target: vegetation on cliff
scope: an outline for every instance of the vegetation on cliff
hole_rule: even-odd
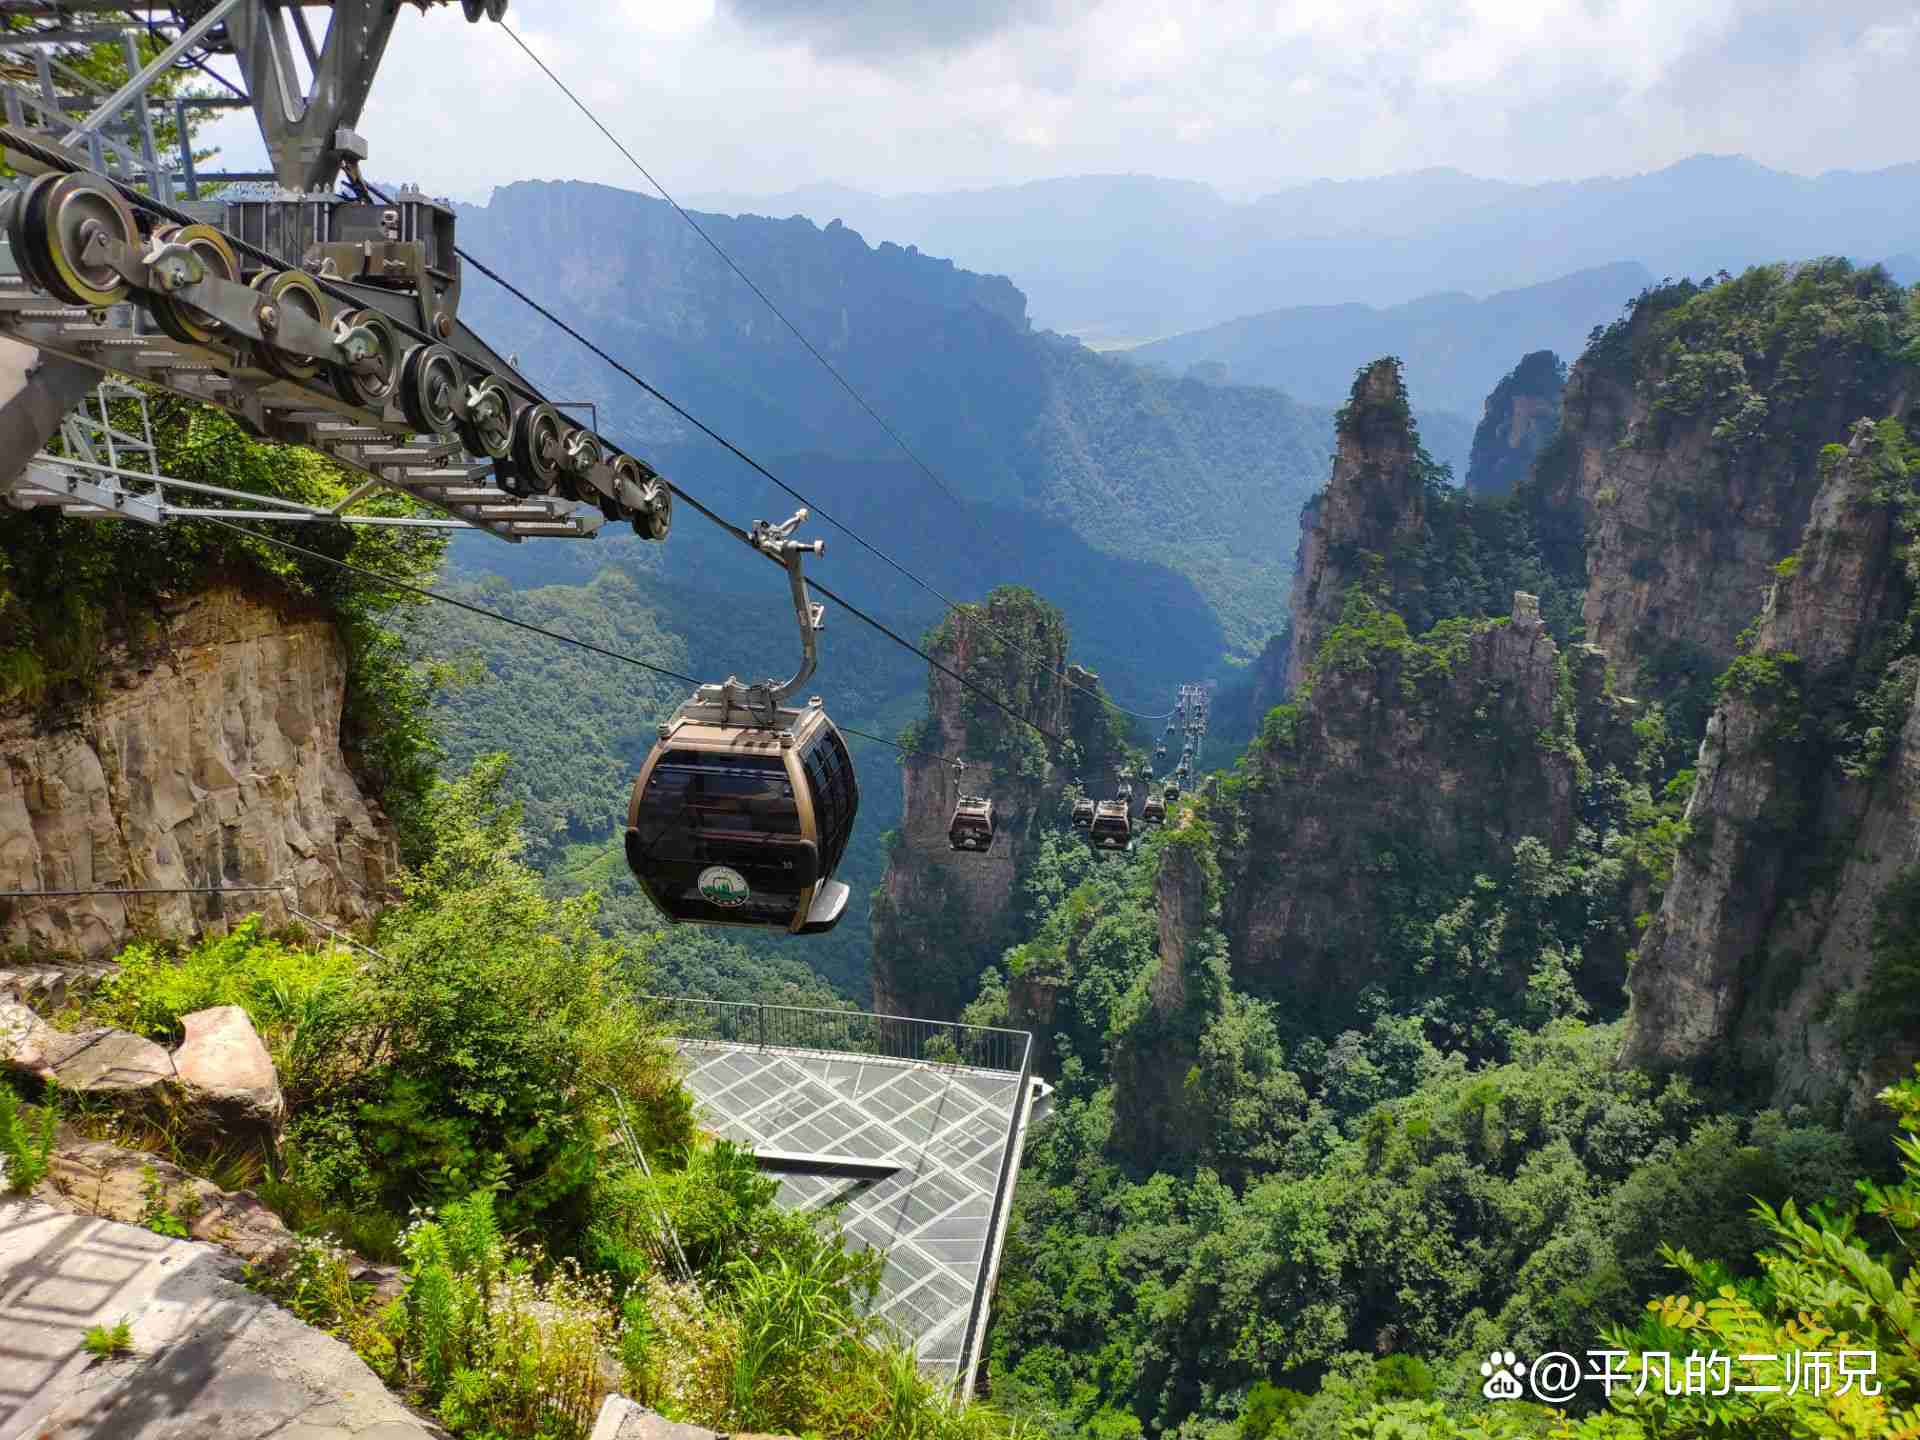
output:
[[[1266,716],[1253,746],[1179,830],[1216,863],[1186,872],[1157,835],[1129,862],[1079,869],[1064,839],[1047,884],[1028,889],[1034,925],[980,988],[976,1018],[1045,1013],[1061,1084],[1055,1120],[1034,1140],[1016,1207],[993,1342],[995,1400],[1063,1433],[1314,1440],[1897,1434],[1913,1424],[1916,1275],[1908,1257],[1920,1148],[1890,1153],[1872,1123],[1847,1129],[1840,1101],[1766,1109],[1732,1066],[1716,1084],[1616,1067],[1624,1033],[1620,967],[1687,854],[1710,842],[1687,818],[1696,745],[1716,696],[1764,711],[1756,739],[1778,751],[1781,803],[1886,767],[1913,703],[1912,476],[1919,461],[1898,421],[1880,421],[1855,448],[1898,561],[1876,620],[1842,669],[1754,643],[1728,666],[1679,674],[1674,708],[1612,697],[1602,656],[1579,647],[1585,568],[1556,551],[1551,473],[1495,504],[1450,492],[1421,452],[1403,397],[1357,384],[1341,436],[1375,455],[1403,453],[1419,486],[1417,531],[1391,551],[1328,548],[1343,587],[1316,635],[1304,686]],[[1634,363],[1700,376],[1708,346],[1738,355],[1772,428],[1817,425],[1820,357],[1854,355],[1866,391],[1909,362],[1910,301],[1880,275],[1829,262],[1648,296],[1584,363]],[[1261,862],[1275,827],[1342,841],[1420,745],[1484,763],[1496,788],[1530,751],[1561,758],[1572,800],[1562,840],[1535,814],[1487,827],[1474,780],[1415,796],[1348,899],[1380,922],[1326,987],[1301,980],[1309,934],[1272,953],[1240,953],[1232,917],[1251,903],[1285,915],[1321,877]],[[1648,1352],[1829,1350],[1855,1344],[1877,1351],[1879,1396],[1649,1397],[1590,1386],[1564,1412],[1483,1401],[1488,1354],[1612,1348],[1632,1367]],[[1495,692],[1452,687],[1500,630],[1515,588],[1540,593],[1557,639],[1547,723],[1520,733]],[[1919,886],[1902,870],[1873,906],[1871,979],[1833,1004],[1910,1018]],[[1755,406],[1706,382],[1669,402],[1710,411],[1715,445],[1737,457]],[[1790,808],[1767,820],[1776,848],[1805,833]],[[1451,815],[1461,843],[1437,848],[1420,837]],[[1920,1083],[1885,1097],[1914,1126]],[[1796,553],[1777,567],[1784,590],[1806,563]]]
[[[1486,400],[1484,414],[1475,431],[1464,488],[1475,494],[1492,497],[1508,495],[1529,477],[1535,458],[1558,431],[1561,400],[1568,368],[1552,350],[1530,352],[1495,387]]]

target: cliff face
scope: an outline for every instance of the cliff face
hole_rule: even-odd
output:
[[[1536,457],[1558,428],[1566,368],[1551,349],[1529,353],[1495,388],[1486,400],[1483,416],[1474,434],[1465,486],[1472,494],[1490,497],[1506,496],[1529,475]]]
[[[113,654],[97,700],[56,715],[0,711],[0,890],[287,885],[294,905],[308,913],[341,924],[370,917],[399,866],[394,831],[351,774],[340,749],[347,659],[329,618],[288,612],[240,588],[224,587],[201,592],[166,612],[158,644]],[[279,894],[243,894],[0,900],[0,936],[7,944],[100,956],[139,933],[191,937],[223,931],[228,919],[257,909],[284,919],[286,898]]]
[[[1887,952],[1910,942],[1910,904],[1901,900],[1920,855],[1920,661],[1910,656],[1914,586],[1903,550],[1915,536],[1910,460],[1891,436],[1862,421],[1843,457],[1829,456],[1800,551],[1772,586],[1745,655],[1729,672],[1699,755],[1697,784],[1686,814],[1691,834],[1632,972],[1624,1059],[1658,1068],[1705,1067],[1785,1105],[1847,1095],[1856,1111],[1920,1054],[1920,1039],[1898,993],[1875,994],[1873,974]]]
[[[1229,859],[1224,919],[1238,983],[1256,991],[1310,996],[1330,1003],[1389,973],[1378,927],[1384,888],[1500,866],[1523,836],[1536,836],[1557,853],[1569,844],[1576,818],[1579,743],[1597,753],[1620,748],[1626,715],[1605,694],[1603,657],[1584,649],[1563,661],[1532,596],[1516,594],[1510,618],[1458,623],[1428,644],[1413,644],[1382,604],[1358,594],[1327,645],[1305,700],[1278,710],[1249,754],[1244,833]]]
[[[904,815],[872,906],[874,1008],[883,1013],[952,1019],[972,997],[979,976],[1016,937],[1018,886],[1042,817],[1056,815],[1071,776],[1051,761],[1044,740],[940,671],[930,669],[927,713],[903,762]],[[1049,732],[1092,739],[1085,775],[1099,775],[1097,677],[1068,662],[1066,629],[1057,612],[1028,592],[1010,588],[995,591],[985,606],[963,606],[944,623],[931,654]],[[956,795],[962,788],[992,798],[996,837],[989,853],[954,852],[947,841]],[[968,767],[958,774],[943,757],[962,757]]]
[[[1208,876],[1200,847],[1175,837],[1162,851],[1154,879],[1153,904],[1157,919],[1157,962],[1148,973],[1134,1009],[1118,1030],[1110,1057],[1114,1088],[1114,1136],[1142,1163],[1163,1167],[1198,1153],[1210,1137],[1204,1096],[1189,1078],[1200,1058],[1202,1034],[1219,1009],[1227,987],[1223,959],[1207,950],[1203,931],[1217,917],[1218,884]]]
[[[1538,478],[1547,507],[1577,517],[1584,530],[1586,639],[1604,649],[1634,693],[1660,693],[1684,670],[1697,677],[1724,669],[1771,578],[1772,566],[1797,545],[1820,485],[1818,452],[1862,415],[1882,416],[1913,378],[1892,338],[1907,300],[1883,274],[1825,260],[1801,266],[1767,266],[1704,290],[1683,282],[1645,295],[1630,315],[1600,336],[1575,367],[1565,390],[1561,439],[1541,459]]]
[[[1336,416],[1337,449],[1328,485],[1303,511],[1290,608],[1292,636],[1286,671],[1287,691],[1297,691],[1326,633],[1338,622],[1347,586],[1360,574],[1366,553],[1380,557],[1394,591],[1401,588],[1394,564],[1423,533],[1426,477],[1416,462],[1417,447],[1409,404],[1396,359],[1382,359],[1360,371],[1347,404]]]

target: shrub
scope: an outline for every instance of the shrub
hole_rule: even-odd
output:
[[[172,1044],[182,1039],[181,1017],[199,1010],[229,1004],[243,1008],[267,1047],[290,1105],[297,1107],[335,1091],[366,1066],[370,1028],[369,995],[355,952],[336,944],[306,946],[263,935],[261,916],[248,916],[228,933],[181,950],[144,943],[131,945],[118,956],[119,968],[90,1007],[105,1021]]]
[[[683,1151],[691,1135],[691,1102],[677,1081],[670,1052],[649,1027],[619,978],[628,956],[594,932],[592,896],[556,903],[545,896],[538,876],[517,859],[524,845],[517,808],[502,799],[503,758],[496,757],[434,792],[427,811],[435,848],[431,859],[405,881],[405,903],[384,917],[377,940],[381,959],[367,968],[370,1012],[380,1017],[369,1051],[383,1058],[380,1083],[354,1111],[356,1138],[379,1178],[378,1199],[390,1210],[463,1193],[504,1165],[503,1219],[514,1228],[540,1223],[557,1249],[568,1250],[584,1228],[597,1155],[605,1130],[606,1086],[622,1094],[651,1156],[671,1162]]]
[[[21,1193],[29,1191],[47,1176],[50,1168],[50,1156],[56,1136],[58,1121],[57,1107],[49,1102],[39,1109],[38,1130],[29,1127],[18,1098],[4,1081],[0,1081],[0,1161],[4,1162],[6,1185],[9,1190]]]
[[[429,1406],[460,1433],[584,1440],[606,1391],[598,1362],[615,1337],[605,1287],[563,1266],[537,1276],[532,1257],[509,1248],[501,1234],[491,1191],[483,1189],[447,1206],[437,1219],[422,1221],[407,1238],[411,1282],[399,1321],[399,1352],[404,1372]]]

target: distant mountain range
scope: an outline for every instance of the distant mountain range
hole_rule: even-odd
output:
[[[540,276],[533,293],[681,404],[784,476],[807,476],[803,491],[948,594],[971,598],[1020,572],[1063,604],[1089,654],[1132,655],[1132,674],[1110,677],[1158,687],[1233,655],[1257,654],[1285,608],[1298,510],[1324,478],[1331,449],[1331,414],[1269,389],[1162,377],[1028,324],[1024,295],[1009,282],[886,243],[870,246],[844,226],[704,215],[700,223],[937,474],[937,483],[907,464],[884,432],[665,203],[608,186],[530,180],[496,190],[488,207],[461,207],[462,246],[505,273]],[[795,503],[480,276],[469,273],[461,313],[556,395],[597,404],[602,428],[738,521],[786,516]],[[665,547],[644,547],[635,560],[660,579],[689,585],[774,584],[763,561],[687,513]],[[814,532],[831,538],[826,582],[923,616],[927,597],[831,526],[817,520]],[[1143,623],[1187,637],[1178,651],[1161,654],[1137,642]],[[520,558],[490,546],[484,564],[525,584]]]
[[[1656,277],[1639,262],[1620,262],[1479,300],[1461,293],[1440,294],[1382,309],[1360,304],[1309,306],[1270,311],[1124,351],[1127,359],[1177,375],[1190,373],[1219,381],[1276,386],[1298,400],[1335,406],[1344,398],[1356,370],[1385,354],[1401,356],[1408,390],[1436,458],[1461,459],[1454,446],[1466,438],[1433,412],[1445,410],[1472,427],[1489,394],[1525,353],[1549,349],[1566,358],[1579,355],[1593,326],[1608,323]]]
[[[1352,301],[1386,308],[1449,290],[1487,296],[1633,258],[1657,276],[1702,275],[1783,258],[1835,254],[1867,259],[1920,254],[1920,163],[1807,177],[1770,169],[1743,157],[1700,155],[1635,176],[1525,184],[1436,169],[1371,179],[1309,182],[1239,205],[1199,183],[1142,176],[1086,176],[967,191],[884,197],[836,186],[812,186],[775,196],[705,195],[693,202],[703,209],[842,220],[869,238],[916,245],[972,270],[1009,275],[1028,296],[1036,322],[1101,344],[1152,340],[1276,308]]]

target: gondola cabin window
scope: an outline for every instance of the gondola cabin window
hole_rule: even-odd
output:
[[[727,924],[786,925],[804,892],[821,873],[820,857],[814,845],[804,838],[798,801],[780,755],[723,755],[675,749],[662,756],[648,780],[628,842],[655,902],[674,919]]]

